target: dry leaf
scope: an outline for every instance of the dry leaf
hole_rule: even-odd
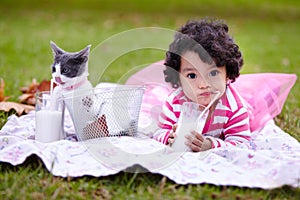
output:
[[[3,79],[1,77],[0,82],[0,102],[6,101],[9,97],[4,95],[4,93],[5,83]]]
[[[30,105],[20,104],[22,103],[10,102],[0,102],[0,110],[2,110],[6,112],[8,112],[12,109],[16,111],[16,112],[19,116],[23,114],[23,113],[27,113],[35,109],[35,107]]]
[[[20,89],[22,93],[35,93],[37,90],[38,84],[36,80],[37,79],[33,79],[30,85],[25,87],[23,87]]]
[[[38,91],[50,91],[51,81],[47,80],[44,80],[38,85],[37,90]],[[53,88],[55,88],[56,84],[54,82],[53,84]]]
[[[39,85],[36,80],[37,79],[33,79],[30,85],[26,87],[22,87],[21,90],[23,94],[19,97],[19,101],[22,103],[31,105],[35,105],[36,100],[35,97],[36,93],[38,92],[45,91],[49,91],[50,89],[51,81],[47,80],[43,80]],[[57,85],[55,84],[52,86],[54,87]]]
[[[21,90],[23,94],[19,97],[19,99],[20,103],[12,102],[5,102],[9,97],[5,97],[4,92],[5,84],[3,79],[0,79],[0,110],[7,112],[11,110],[15,110],[18,115],[22,115],[23,113],[27,113],[35,109],[35,104],[36,100],[35,98],[35,94],[40,91],[49,91],[51,82],[47,80],[43,80],[40,84],[38,83],[37,83],[36,79],[33,79],[30,85],[26,87],[22,87]],[[54,87],[56,86],[54,83]]]
[[[23,103],[31,105],[35,105],[36,100],[35,99],[35,94],[31,94],[27,93],[29,94],[22,94],[20,97],[19,95],[19,100],[22,104]]]

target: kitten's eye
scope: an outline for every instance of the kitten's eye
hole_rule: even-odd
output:
[[[219,71],[217,70],[213,70],[209,72],[209,76],[212,76],[213,77],[218,75],[219,73]]]
[[[187,78],[192,79],[198,78],[196,77],[198,76],[194,73],[189,73],[188,75],[187,73]]]
[[[55,73],[56,71],[56,69],[53,65],[52,69],[52,73]]]
[[[67,68],[63,68],[62,70],[62,74],[65,74],[69,72],[70,70]]]

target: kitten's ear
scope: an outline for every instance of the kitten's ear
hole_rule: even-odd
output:
[[[65,51],[60,48],[52,41],[50,41],[50,44],[54,55],[60,55],[65,53]]]
[[[80,57],[88,57],[89,56],[89,52],[90,52],[91,45],[88,45],[88,46],[76,54]]]

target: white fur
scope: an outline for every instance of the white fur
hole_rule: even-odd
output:
[[[70,84],[59,85],[54,88],[53,95],[53,97],[57,103],[58,99],[63,99],[63,101],[70,114],[73,121],[73,122],[77,124],[76,127],[81,127],[78,123],[82,123],[82,127],[83,129],[85,127],[87,123],[89,123],[97,118],[96,115],[93,110],[94,110],[93,105],[90,107],[84,104],[83,102],[85,98],[90,98],[94,105],[95,99],[93,93],[93,89],[92,84],[88,81],[87,77],[80,77],[82,78],[76,77],[78,78],[73,78],[72,82],[74,86],[75,85],[82,82],[83,83],[79,85],[81,86],[76,87],[73,89],[67,89],[65,88],[73,86]],[[61,79],[64,81],[67,79]],[[80,132],[80,130],[76,131]]]
[[[93,92],[93,87],[88,78],[88,65],[86,61],[85,71],[79,76],[72,78],[67,77],[61,74],[61,67],[60,63],[54,65],[55,71],[52,75],[53,80],[57,85],[54,89],[52,99],[53,109],[57,109],[60,103],[64,103],[69,112],[74,123],[76,123],[77,130],[76,130],[79,135],[82,130],[81,129],[85,127],[85,125],[97,119],[97,114],[94,107],[95,98]],[[54,55],[58,54],[67,53],[52,42],[51,44]],[[90,45],[83,50],[86,57],[87,55],[88,57]],[[59,79],[59,81],[55,80]]]
[[[56,70],[53,74],[52,72],[52,77],[55,83],[59,85],[62,89],[68,90],[67,88],[77,84],[84,80],[87,80],[88,75],[89,75],[88,71],[88,67],[86,65],[85,72],[83,73],[79,76],[72,78],[71,78],[61,75],[60,70],[61,72],[60,68],[61,68],[60,64],[57,64],[54,66]],[[61,84],[55,81],[56,79],[54,78],[59,77],[64,83],[65,84]],[[92,87],[91,83],[90,83],[86,86],[87,88],[85,89],[91,89]],[[84,88],[85,87],[81,88],[84,89]]]

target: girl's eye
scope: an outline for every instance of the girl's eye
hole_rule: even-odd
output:
[[[63,68],[62,71],[63,74],[65,74],[69,72],[69,69],[67,68]]]
[[[187,78],[192,79],[198,78],[196,77],[198,76],[194,73],[189,73],[191,74],[187,74]]]
[[[218,75],[219,73],[219,71],[217,70],[213,70],[209,73],[210,74],[208,75],[213,77]]]

